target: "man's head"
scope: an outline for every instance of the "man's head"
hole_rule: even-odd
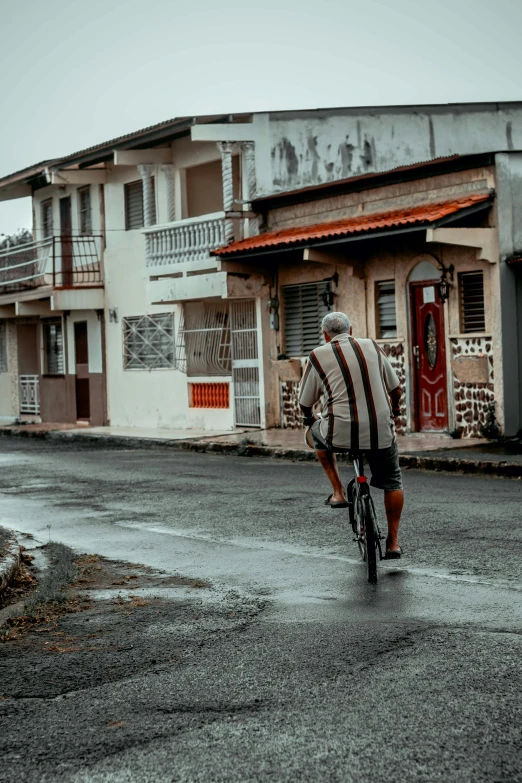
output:
[[[341,312],[330,312],[322,320],[321,328],[326,342],[330,342],[332,338],[340,334],[347,333],[351,334],[352,332],[351,322],[347,315]]]

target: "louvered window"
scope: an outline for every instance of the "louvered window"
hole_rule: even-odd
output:
[[[41,203],[41,212],[42,234],[43,238],[52,237],[53,235],[53,207],[52,200],[47,200]]]
[[[84,235],[88,235],[92,234],[92,219],[90,186],[78,190],[78,200],[79,220],[80,234]]]
[[[397,336],[396,314],[396,307],[395,284],[393,281],[377,282],[376,293],[377,334],[379,339],[394,338]]]
[[[461,331],[465,333],[482,332],[486,330],[485,317],[484,289],[483,272],[464,272],[459,274],[460,305],[461,323]]]
[[[166,369],[175,367],[174,342],[174,313],[168,313],[151,316],[147,315],[123,318],[123,335],[124,369]]]
[[[321,282],[286,286],[282,287],[284,307],[284,321],[285,353],[289,356],[299,357],[307,355],[316,347],[324,342],[321,330],[321,323],[324,316],[329,312],[328,301],[330,282]]]
[[[0,372],[7,372],[7,332],[6,325],[5,321],[0,321]]]
[[[143,185],[141,180],[133,182],[125,184],[125,226],[126,230],[134,230],[144,227]],[[154,178],[151,178],[150,189],[150,194],[153,201],[153,214],[156,215],[155,192],[155,183]]]
[[[60,320],[55,322],[44,322],[43,327],[45,370],[45,374],[50,375],[60,375],[64,374],[64,360],[63,339],[62,324]]]
[[[183,306],[183,320],[178,331],[177,357],[179,369],[187,372],[187,376],[230,376],[232,371],[231,356],[231,339],[228,303],[222,300],[216,301],[209,301],[189,302]]]

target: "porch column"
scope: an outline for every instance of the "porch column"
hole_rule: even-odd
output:
[[[221,153],[222,167],[223,208],[226,213],[233,211],[233,179],[232,156],[234,144],[227,142],[219,142],[218,147]],[[228,245],[234,238],[234,229],[232,220],[225,218],[225,240]]]
[[[257,187],[256,179],[255,156],[255,143],[252,141],[243,142],[243,153],[245,165],[247,190],[246,199],[250,202],[255,198]],[[254,236],[258,235],[259,231],[258,219],[257,217],[248,219],[248,236]],[[251,210],[251,202],[247,205],[243,205],[249,210]]]
[[[174,182],[175,168],[173,164],[165,164],[161,169],[165,177],[167,188],[167,222],[175,222],[175,186]]]
[[[153,177],[155,166],[150,164],[141,164],[137,167],[142,180],[143,194],[144,227],[149,227],[154,225],[156,220],[155,211],[155,202],[153,190]]]

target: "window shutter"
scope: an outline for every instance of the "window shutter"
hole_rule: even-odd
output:
[[[321,327],[322,318],[330,311],[322,296],[327,294],[329,283],[325,282],[283,286],[285,345],[285,353],[290,356],[305,356],[323,342]]]
[[[144,224],[143,197],[142,183],[141,180],[136,182],[125,184],[125,224],[126,230],[132,230],[142,228]]]
[[[461,330],[464,333],[477,332],[484,332],[486,327],[485,320],[484,285],[482,272],[465,272],[459,274],[460,303],[461,315]]]
[[[126,230],[133,230],[142,228],[144,224],[143,184],[141,180],[125,184],[125,226]],[[156,211],[155,180],[152,176],[150,184],[150,193],[153,204],[154,223],[156,223]]]
[[[79,207],[79,213],[80,233],[83,235],[88,235],[92,234],[92,222],[91,199],[90,186],[83,188],[78,191]]]
[[[52,200],[47,200],[41,204],[42,230],[43,238],[45,238],[53,236],[53,209]]]
[[[396,306],[395,283],[391,281],[377,283],[377,290],[376,294],[377,304],[378,328],[377,331],[379,339],[390,338],[394,338],[397,336],[396,315]]]

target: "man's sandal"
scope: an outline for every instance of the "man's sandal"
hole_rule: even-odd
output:
[[[387,550],[385,554],[384,559],[390,560],[395,559],[400,559],[403,553],[403,551],[402,547],[399,547],[399,550]]]
[[[336,501],[332,502],[331,499],[333,496],[333,492],[327,499],[324,504],[327,505],[331,507],[332,508],[347,508],[348,506],[349,505],[347,501]]]

